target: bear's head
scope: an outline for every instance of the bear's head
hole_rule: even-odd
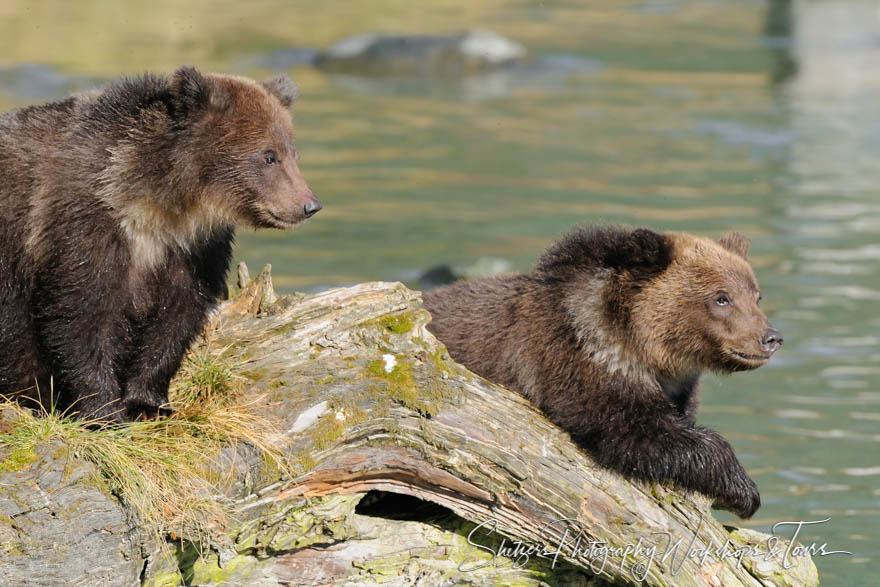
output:
[[[189,143],[176,150],[183,157],[178,166],[192,166],[199,179],[204,207],[206,200],[209,213],[225,217],[232,223],[243,223],[256,227],[289,228],[318,212],[323,207],[306,183],[298,167],[291,117],[288,111],[296,96],[296,86],[288,77],[281,76],[260,84],[245,78],[213,74],[203,74],[191,67],[181,67],[172,76],[170,86],[174,107],[173,119],[182,127],[181,140]]]
[[[755,277],[746,258],[749,242],[741,235],[729,234],[717,242],[707,238],[677,233],[661,234],[646,228],[630,229],[611,227],[579,229],[569,234],[545,253],[536,267],[534,275],[549,286],[548,292],[562,291],[561,301],[582,349],[607,369],[636,376],[646,373],[663,381],[691,380],[705,369],[723,373],[757,368],[765,363],[782,344],[782,337],[770,324],[758,304],[761,297]]]
[[[637,277],[629,307],[629,330],[644,359],[658,371],[672,378],[680,378],[706,369],[722,373],[754,369],[764,364],[779,349],[783,340],[781,334],[772,327],[759,305],[761,294],[755,277],[747,258],[749,241],[737,233],[726,234],[719,242],[686,234],[668,233],[657,239],[658,251],[663,251],[661,264],[666,267],[638,283],[638,272],[629,271]]]

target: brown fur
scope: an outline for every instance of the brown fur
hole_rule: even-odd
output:
[[[484,377],[521,392],[565,430],[601,464],[636,479],[673,484],[712,496],[718,505],[747,518],[761,504],[757,490],[720,434],[694,424],[700,374],[707,369],[723,373],[755,368],[764,363],[782,342],[757,305],[759,296],[756,281],[745,256],[749,245],[740,235],[728,235],[720,243],[687,234],[659,234],[647,229],[598,228],[575,231],[546,252],[531,273],[464,282],[426,293],[424,303],[434,318],[428,329],[446,344],[453,358]]]
[[[287,229],[321,208],[298,169],[289,109],[296,87],[284,76],[261,84],[244,78],[202,73],[184,66],[169,77],[148,75],[122,80],[100,90],[76,95],[59,102],[9,112],[0,116],[0,206],[5,211],[0,226],[0,394],[36,400],[48,407],[50,392],[59,407],[89,417],[123,420],[154,412],[167,401],[167,385],[214,302],[226,292],[225,278],[236,224]]]

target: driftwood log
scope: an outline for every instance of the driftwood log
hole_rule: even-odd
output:
[[[266,270],[217,313],[208,337],[213,348],[222,348],[249,380],[265,411],[279,420],[279,442],[292,461],[293,475],[283,475],[271,461],[244,446],[229,450],[226,461],[231,474],[222,489],[235,521],[216,545],[180,549],[176,559],[159,553],[117,514],[113,521],[118,545],[99,544],[100,533],[77,530],[92,539],[92,557],[100,558],[102,548],[114,550],[101,579],[116,584],[245,584],[249,585],[378,584],[522,584],[727,586],[740,585],[817,585],[817,572],[809,556],[789,549],[789,542],[752,531],[725,527],[714,520],[707,500],[660,487],[632,484],[614,473],[597,468],[567,437],[517,394],[486,381],[453,362],[424,326],[431,318],[421,306],[420,295],[396,283],[369,283],[308,296],[275,296]],[[51,551],[56,572],[64,557],[46,546],[31,543],[29,552],[19,553],[18,569],[36,570],[35,560]],[[53,479],[66,502],[41,497],[41,507],[70,503],[70,488],[62,478]],[[14,569],[0,559],[0,585],[15,580]],[[18,484],[40,483],[40,463],[31,468],[34,479],[15,478]]]

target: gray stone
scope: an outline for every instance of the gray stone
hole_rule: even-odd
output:
[[[358,74],[431,74],[456,75],[480,71],[519,61],[525,57],[526,51],[522,45],[488,31],[470,31],[462,34],[450,36],[432,35],[408,35],[390,36],[369,34],[348,38],[319,53],[314,60],[317,68],[332,72]]]

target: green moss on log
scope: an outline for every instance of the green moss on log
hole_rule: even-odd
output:
[[[37,461],[39,457],[31,447],[16,447],[11,451],[7,457],[0,461],[0,473],[20,471],[25,469]]]

